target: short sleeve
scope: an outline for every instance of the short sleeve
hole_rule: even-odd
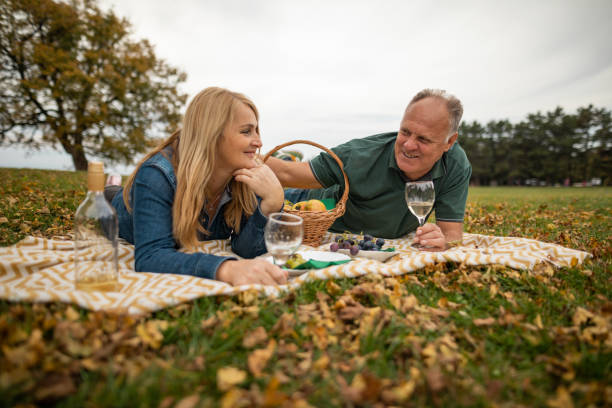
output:
[[[453,169],[442,185],[439,192],[436,193],[435,216],[437,221],[454,222],[463,222],[468,193],[469,183],[472,171],[471,166],[468,161],[466,166]]]

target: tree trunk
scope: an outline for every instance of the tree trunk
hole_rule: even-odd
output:
[[[88,167],[88,161],[86,157],[82,148],[76,147],[75,147],[72,152],[71,154],[74,166],[76,171],[86,171]]]

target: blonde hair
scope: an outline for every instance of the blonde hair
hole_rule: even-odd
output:
[[[195,96],[188,106],[182,122],[182,128],[176,131],[142,159],[129,178],[123,192],[123,199],[127,209],[131,212],[129,200],[130,191],[137,173],[143,163],[168,146],[173,146],[172,164],[176,175],[177,183],[172,211],[173,223],[173,236],[180,246],[187,249],[192,249],[198,244],[197,233],[209,234],[201,223],[201,213],[206,201],[215,199],[209,189],[212,176],[217,166],[218,146],[227,125],[233,121],[235,108],[242,103],[246,104],[254,113],[258,121],[258,112],[253,102],[244,95],[220,88],[212,87],[205,89]],[[232,179],[230,183],[232,194],[232,199],[223,214],[226,222],[237,234],[240,230],[240,225],[243,215],[251,216],[256,209],[257,201],[254,192],[243,183],[239,183]]]

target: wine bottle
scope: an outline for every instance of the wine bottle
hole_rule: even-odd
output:
[[[118,274],[118,219],[115,211],[104,197],[104,177],[103,162],[89,162],[88,167],[88,192],[86,198],[79,206],[76,212],[74,221],[75,243],[74,265],[75,277],[75,286],[78,290],[97,291],[115,291],[119,289]]]

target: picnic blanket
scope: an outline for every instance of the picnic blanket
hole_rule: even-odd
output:
[[[29,237],[12,246],[0,248],[0,298],[13,301],[50,302],[55,301],[72,303],[91,310],[100,310],[137,315],[162,309],[205,296],[232,295],[248,290],[258,290],[272,297],[298,287],[308,280],[353,277],[369,274],[379,274],[385,276],[395,276],[413,272],[428,265],[444,262],[463,263],[469,265],[501,264],[516,269],[531,270],[538,264],[544,262],[557,267],[565,267],[579,265],[591,254],[531,239],[464,234],[463,245],[441,252],[421,252],[411,248],[409,238],[387,240],[387,245],[395,247],[398,255],[384,263],[369,259],[357,258],[348,263],[310,271],[281,286],[249,285],[234,287],[218,281],[169,273],[134,272],[134,247],[124,242],[119,245],[120,290],[116,292],[88,292],[74,289],[74,246],[72,241]],[[203,242],[199,250],[203,252],[222,255],[231,255],[229,241],[216,240]],[[332,236],[327,233],[319,249],[327,249]]]

